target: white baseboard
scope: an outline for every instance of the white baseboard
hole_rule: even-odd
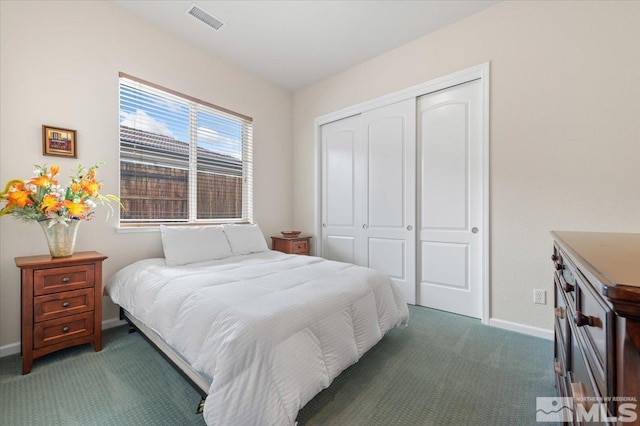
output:
[[[553,340],[554,336],[554,331],[537,327],[530,326],[494,318],[490,318],[489,325],[495,327],[517,332],[533,336],[543,338],[549,340]]]
[[[0,358],[3,357],[15,354],[20,352],[20,342],[15,342],[17,343],[11,343],[0,347]]]
[[[20,353],[20,342],[14,342],[16,343],[11,343],[0,347],[0,358],[11,355],[15,354]],[[126,321],[117,319],[109,319],[102,322],[102,329],[104,330],[126,324]]]

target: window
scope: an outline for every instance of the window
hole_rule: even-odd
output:
[[[120,222],[122,226],[147,225],[165,223],[252,221],[252,119],[225,109],[120,73],[120,198],[125,208],[121,209]]]

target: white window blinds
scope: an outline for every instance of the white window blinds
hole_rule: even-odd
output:
[[[252,122],[251,118],[121,73],[120,78],[120,197],[125,208],[121,210],[121,225],[142,225],[169,223],[252,221]]]

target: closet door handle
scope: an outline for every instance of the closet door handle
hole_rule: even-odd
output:
[[[414,228],[410,225],[408,225],[406,229],[409,231],[412,231],[413,229]]]
[[[363,229],[367,229],[368,227],[368,225],[367,224],[363,224],[362,227]]]
[[[327,226],[326,222],[325,224],[324,222],[322,225],[323,228],[326,228]]]

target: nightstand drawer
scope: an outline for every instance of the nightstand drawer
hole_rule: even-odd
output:
[[[34,321],[39,322],[94,310],[94,288],[85,289],[51,294],[49,295],[34,297]]]
[[[304,253],[308,253],[309,249],[309,245],[307,240],[304,240],[300,241],[296,241],[292,242],[292,253],[297,254]]]
[[[34,295],[41,295],[90,287],[94,286],[94,265],[92,264],[74,266],[35,270],[34,275]]]
[[[293,254],[310,255],[310,240],[311,236],[306,236],[302,235],[294,238],[288,237],[280,237],[272,236],[272,246],[273,250],[280,251],[289,254]]]
[[[74,315],[35,324],[34,327],[34,337],[33,342],[34,348],[40,348],[45,346],[57,344],[58,343],[93,334],[94,325],[93,318],[93,312]]]

